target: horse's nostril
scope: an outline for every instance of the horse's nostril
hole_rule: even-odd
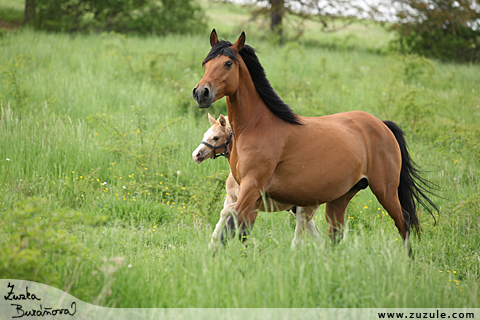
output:
[[[207,98],[209,95],[209,89],[205,87],[204,89],[203,96],[205,98]]]
[[[195,86],[193,89],[193,97],[196,101],[197,99],[196,93],[197,89]]]

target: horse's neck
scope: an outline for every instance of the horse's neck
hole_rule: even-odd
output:
[[[227,110],[230,124],[233,131],[233,135],[238,138],[245,128],[249,126],[255,126],[260,122],[268,118],[269,110],[258,93],[248,70],[243,61],[240,65],[239,85],[236,93],[226,98],[227,104]]]
[[[232,132],[232,136],[230,142],[228,144],[227,149],[228,147],[228,151],[225,156],[225,157],[230,165],[230,156],[232,152],[233,148],[233,144],[235,143],[235,138],[233,134],[232,128],[229,128],[228,132],[227,133],[227,138]]]

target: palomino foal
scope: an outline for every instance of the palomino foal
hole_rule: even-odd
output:
[[[217,121],[209,114],[207,115],[212,126],[205,133],[201,144],[195,150],[192,154],[194,161],[199,164],[205,160],[210,158],[214,159],[220,155],[217,152],[225,156],[228,162],[231,147],[234,142],[230,127],[227,124],[226,118],[221,114]],[[228,217],[235,213],[234,209],[240,190],[240,186],[235,180],[230,172],[226,182],[226,197],[224,203],[224,207],[220,214],[220,218],[216,226],[209,244],[209,248],[214,248],[220,238],[222,230]],[[291,243],[292,249],[296,247],[303,241],[305,228],[316,244],[320,238],[314,222],[313,217],[319,206],[312,206],[310,207],[296,207],[295,217],[297,222],[295,232],[295,236]],[[260,206],[259,211],[277,212],[292,209],[293,205],[289,204],[282,204],[267,198],[265,202]],[[267,202],[268,208],[264,207]]]

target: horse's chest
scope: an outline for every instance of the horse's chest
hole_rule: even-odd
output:
[[[238,157],[236,152],[232,152],[232,153],[230,156],[229,162],[231,173],[238,185],[239,184],[240,184],[241,179],[239,174],[238,165]]]

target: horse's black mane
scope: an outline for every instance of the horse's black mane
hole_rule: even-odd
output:
[[[249,71],[256,88],[261,98],[272,113],[281,119],[292,124],[302,124],[298,116],[292,110],[278,95],[272,87],[266,76],[265,70],[260,63],[258,58],[255,53],[255,49],[245,44],[239,53],[246,65]],[[203,65],[212,59],[220,55],[224,55],[237,62],[238,60],[235,51],[231,48],[232,44],[230,42],[222,40],[215,44],[203,62]]]

